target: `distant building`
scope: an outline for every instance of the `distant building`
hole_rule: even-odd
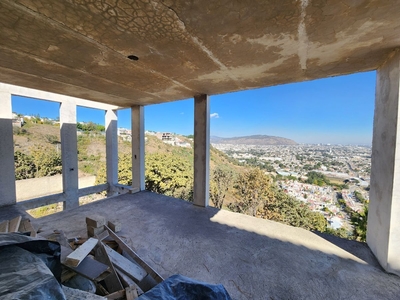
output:
[[[118,128],[118,136],[125,135],[131,135],[131,130],[130,130],[126,128]]]
[[[332,218],[328,220],[328,222],[331,228],[336,230],[342,227],[342,221],[339,217],[335,216],[333,217]]]
[[[23,123],[24,125],[24,121],[23,117],[18,117],[18,115],[14,113],[12,115],[12,125],[15,127],[22,127]]]
[[[126,128],[118,128],[118,135],[122,140],[130,142],[132,141],[131,130],[130,130]]]
[[[172,134],[168,132],[163,132],[162,135],[161,140],[164,141],[171,141],[172,139]]]

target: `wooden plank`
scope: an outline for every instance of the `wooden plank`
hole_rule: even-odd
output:
[[[1,224],[0,222],[0,233],[8,233],[9,226],[9,222],[7,219],[5,222],[4,220]]]
[[[117,268],[116,271],[120,280],[122,284],[125,288],[135,284],[135,282],[127,275],[122,271]]]
[[[115,269],[108,256],[107,252],[104,247],[104,245],[100,242],[96,248],[95,250],[95,254],[96,260],[97,260],[109,266],[111,274],[104,279],[105,285],[106,283],[107,290],[111,293],[119,291],[123,289],[123,287],[118,277]]]
[[[106,221],[105,217],[97,214],[95,214],[86,217],[86,222],[87,226],[90,226],[96,228],[100,227],[104,225],[106,225]]]
[[[159,283],[163,281],[164,279],[154,270],[137,255],[124,241],[119,238],[117,234],[116,234],[107,226],[104,227],[108,230],[110,236],[116,241],[120,248],[124,251],[136,262],[149,274],[153,277],[156,282]]]
[[[36,231],[33,227],[29,219],[25,219],[21,221],[18,231],[21,232],[30,232],[30,236],[33,237],[37,237],[37,233]]]
[[[67,257],[64,263],[66,265],[73,267],[77,267],[90,252],[96,245],[98,241],[98,240],[94,238],[90,238],[78,248],[73,252],[69,255]]]
[[[137,289],[133,286],[131,286],[125,289],[126,293],[126,300],[133,300],[137,298],[138,298],[138,294]]]
[[[111,273],[109,269],[108,265],[102,263],[87,256],[82,261],[77,267],[73,267],[66,265],[65,266],[75,272],[93,281],[98,282],[105,279]]]
[[[100,283],[95,283],[96,287],[96,294],[98,294],[102,296],[108,295],[110,294],[104,286]]]
[[[132,262],[120,254],[109,247],[105,245],[105,248],[110,259],[116,268],[122,271],[134,280],[134,281],[139,282],[147,275],[146,271],[138,265],[137,264]]]
[[[102,241],[109,236],[108,232],[109,231],[105,230],[104,231],[96,235],[95,234],[95,238],[99,240],[100,241]]]
[[[76,275],[76,273],[68,269],[64,268],[62,269],[61,278],[61,283],[62,283],[69,280],[70,279],[74,276]]]
[[[64,263],[68,255],[70,255],[73,251],[74,250],[69,247],[65,247],[65,246],[60,244],[61,249],[60,262],[63,263]]]
[[[107,299],[111,300],[125,298],[126,293],[125,289],[123,289],[121,290],[105,296],[103,296]]]
[[[18,232],[19,227],[21,222],[22,216],[19,216],[9,221],[9,225],[8,232]]]

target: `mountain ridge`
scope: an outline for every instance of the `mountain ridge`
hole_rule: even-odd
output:
[[[276,136],[262,135],[251,135],[249,136],[245,136],[225,138],[216,136],[211,136],[210,139],[211,143],[227,144],[231,144],[254,145],[297,145],[298,143],[293,140],[286,138]]]

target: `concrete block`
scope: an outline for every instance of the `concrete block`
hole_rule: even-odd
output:
[[[87,216],[86,219],[86,223],[88,227],[90,226],[96,228],[106,225],[106,221],[105,217],[104,217],[100,215],[94,214],[96,215]]]
[[[116,233],[122,230],[122,226],[120,221],[118,220],[110,220],[112,221],[108,221],[107,225],[110,229]]]
[[[98,235],[104,231],[104,226],[97,227],[87,226],[87,231],[88,237],[95,237],[93,236]]]

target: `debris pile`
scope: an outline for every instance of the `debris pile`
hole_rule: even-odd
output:
[[[46,238],[58,241],[61,246],[61,262],[64,267],[60,281],[68,287],[83,289],[72,281],[78,273],[79,278],[86,278],[91,282],[93,288],[88,290],[109,299],[135,299],[143,293],[148,291],[159,283],[164,279],[138,256],[116,233],[121,230],[121,223],[117,220],[107,220],[102,216],[98,215],[86,216],[86,220],[88,239],[78,238],[74,238],[68,239],[62,231],[56,231],[51,235]]]
[[[57,230],[43,238],[60,244],[61,250],[60,260],[62,266],[61,281],[66,299],[136,299],[142,294],[148,291],[163,281],[162,277],[137,255],[116,232],[121,231],[121,223],[117,220],[107,220],[102,216],[96,215],[86,217],[87,234],[89,238],[76,237],[68,238],[62,230]],[[0,233],[18,232],[30,237],[37,237],[37,233],[28,219],[24,220],[20,217],[9,220],[0,223]]]
[[[117,233],[121,230],[121,223],[117,220],[106,220],[103,216],[97,215],[86,216],[87,238],[77,237],[68,238],[62,230],[55,230],[49,234],[41,233],[37,234],[29,220],[23,220],[21,216],[0,223],[0,299],[60,299],[64,300],[136,299],[141,300],[164,299],[191,299],[232,300],[223,285],[205,283],[177,274],[170,277],[165,280],[133,251]]]

